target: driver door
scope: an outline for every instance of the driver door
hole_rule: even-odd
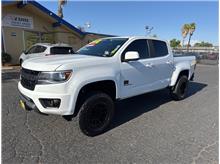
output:
[[[151,60],[149,63],[149,58],[150,58],[148,45],[146,39],[137,39],[139,40],[135,40],[129,44],[127,48],[124,51],[121,56],[122,60],[121,65],[121,81],[120,79],[121,87],[121,98],[125,98],[141,94],[151,89],[151,85],[153,84],[156,79],[155,67],[151,67]],[[135,51],[139,53],[139,59],[135,61],[123,61],[126,52],[128,52],[129,51]]]

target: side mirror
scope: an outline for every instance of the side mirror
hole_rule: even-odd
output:
[[[23,51],[23,52],[26,56],[27,52],[24,50]]]
[[[130,51],[126,52],[124,57],[124,61],[134,61],[139,59],[140,57],[139,58],[139,53],[136,51]]]

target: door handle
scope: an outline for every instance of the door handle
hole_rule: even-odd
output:
[[[166,64],[172,64],[172,61],[167,61]]]
[[[145,65],[146,67],[151,68],[153,67],[153,64],[151,63],[149,63]]]

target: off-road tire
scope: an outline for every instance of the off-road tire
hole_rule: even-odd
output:
[[[110,123],[112,119],[114,112],[114,103],[111,97],[105,93],[101,92],[94,92],[87,95],[84,102],[82,103],[78,116],[78,122],[80,129],[85,135],[90,136],[94,136],[98,135],[102,133],[106,130]]]
[[[186,97],[187,93],[188,85],[188,80],[187,76],[183,75],[184,76],[179,77],[177,83],[176,81],[176,85],[170,89],[170,93],[172,98],[177,101],[182,100]]]

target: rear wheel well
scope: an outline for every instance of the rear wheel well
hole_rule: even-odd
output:
[[[88,94],[92,92],[98,91],[103,92],[105,93],[111,97],[113,101],[116,100],[116,86],[114,81],[110,80],[106,80],[104,81],[100,81],[87,84],[80,89],[77,99],[76,104],[75,110],[73,115],[75,116],[77,115],[82,104],[85,100]]]
[[[188,79],[189,75],[189,70],[182,70],[179,74],[178,79],[182,76],[184,76],[185,75]],[[179,80],[177,80],[177,81],[178,81]]]
[[[185,76],[186,76],[188,80],[189,76],[189,70],[184,70],[180,71],[180,72],[177,79],[176,80],[174,85],[169,87],[171,90],[175,90],[174,89],[180,78],[180,77]]]

